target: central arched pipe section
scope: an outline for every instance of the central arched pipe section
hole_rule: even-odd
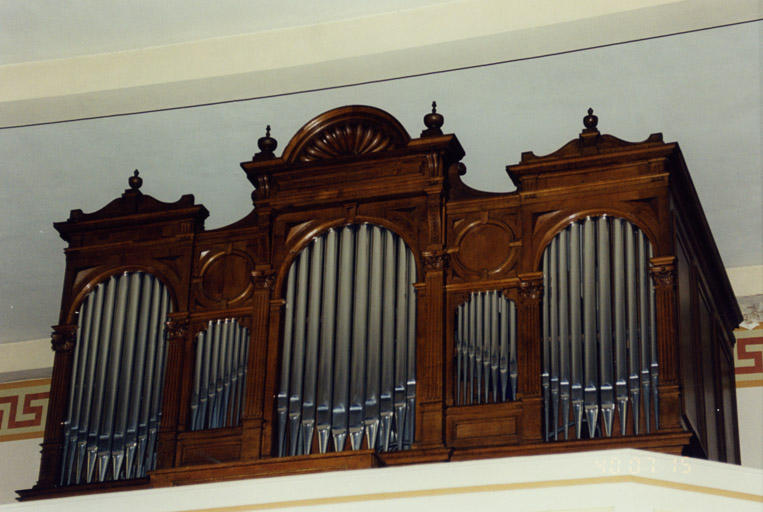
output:
[[[408,449],[413,441],[415,412],[416,300],[413,284],[416,280],[416,264],[411,250],[401,238],[391,230],[372,224],[352,224],[337,228],[333,228],[312,240],[291,263],[286,282],[280,383],[277,398],[277,454],[281,456],[328,452],[332,443],[334,452],[344,451],[349,437],[349,447],[355,451],[365,447],[382,451]]]

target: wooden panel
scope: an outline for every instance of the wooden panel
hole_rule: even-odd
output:
[[[739,443],[737,425],[737,413],[735,388],[733,384],[733,377],[734,371],[732,357],[722,352],[719,357],[719,362],[721,382],[721,393],[723,408],[724,436],[725,449],[726,453],[725,461],[730,463],[739,464],[740,462]]]
[[[183,435],[178,439],[179,466],[196,465],[238,460],[241,453],[241,434],[240,429],[220,429],[218,430],[199,431]]]
[[[698,280],[697,307],[696,315],[697,337],[701,359],[698,373],[701,377],[700,384],[704,409],[704,430],[701,437],[709,458],[713,460],[719,460],[720,451],[719,444],[718,414],[717,410],[718,400],[716,393],[716,382],[718,349],[713,331],[713,324],[712,313],[704,285]]]
[[[700,397],[697,391],[697,356],[696,338],[693,321],[693,286],[692,281],[691,258],[683,230],[678,218],[674,217],[674,221],[677,276],[678,336],[679,352],[679,362],[681,378],[681,396],[684,415],[690,429],[699,432],[700,426],[700,408],[698,404]]]
[[[347,452],[308,456],[280,458],[249,462],[211,464],[153,471],[150,475],[150,487],[161,487],[222,481],[246,478],[268,477],[292,474],[300,474],[353,469],[370,468],[379,466],[379,461],[374,451],[367,450],[360,452]]]
[[[460,406],[447,408],[446,417],[446,438],[448,445],[455,447],[466,447],[517,444],[519,440],[518,434],[522,411],[521,403],[502,403],[500,404],[486,404],[471,406]]]

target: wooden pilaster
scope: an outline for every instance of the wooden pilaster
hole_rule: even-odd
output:
[[[44,437],[41,453],[41,464],[37,487],[47,487],[57,485],[62,461],[62,426],[65,420],[66,408],[70,386],[72,369],[72,361],[76,340],[77,325],[59,325],[53,327],[52,340],[52,348],[55,352],[53,371],[51,381],[56,384],[51,386],[49,404]]]
[[[250,331],[249,357],[247,370],[248,376],[246,383],[246,401],[242,417],[242,444],[241,449],[242,459],[248,460],[260,458],[263,450],[264,402],[265,391],[267,376],[267,351],[269,335],[270,298],[275,278],[274,273],[270,270],[252,272],[252,281],[254,285],[252,312],[252,323]]]
[[[444,274],[449,256],[443,252],[427,252],[422,254],[425,270],[422,307],[418,311],[424,315],[419,317],[419,344],[417,348],[417,401],[420,412],[420,421],[417,421],[417,443],[423,446],[441,445],[444,441],[443,415],[444,417],[443,397],[444,348],[443,344],[444,306]]]
[[[188,334],[188,315],[171,315],[166,325],[167,331],[167,355],[165,367],[164,397],[162,407],[162,420],[159,430],[157,452],[157,469],[174,467],[176,463],[176,451],[178,431],[178,422],[181,398],[184,359]]]

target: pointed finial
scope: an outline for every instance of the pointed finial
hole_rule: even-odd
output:
[[[139,172],[136,168],[133,175],[128,179],[128,183],[130,187],[133,191],[138,191],[138,189],[142,186],[143,180],[139,176]]]
[[[424,123],[427,129],[421,132],[421,137],[428,137],[442,135],[441,127],[444,123],[444,117],[435,110],[437,106],[436,101],[432,101],[432,112],[424,116]]]
[[[264,137],[259,138],[257,144],[260,151],[253,156],[253,160],[263,160],[275,158],[273,151],[277,148],[277,140],[270,136],[271,129],[270,125],[266,125],[266,133]]]
[[[583,121],[584,125],[587,130],[597,131],[598,117],[592,113],[594,112],[592,108],[588,108],[588,115],[584,117]]]

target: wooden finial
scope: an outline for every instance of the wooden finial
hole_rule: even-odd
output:
[[[137,191],[141,187],[143,182],[142,178],[139,177],[139,172],[136,168],[134,171],[133,177],[132,175],[128,180],[128,184],[132,190]]]
[[[441,128],[444,123],[444,117],[436,111],[436,101],[432,101],[432,112],[424,116],[424,123],[427,129],[421,132],[421,137],[428,137],[442,135],[442,131]]]
[[[274,151],[278,146],[277,140],[270,136],[271,129],[270,125],[266,125],[266,133],[264,137],[259,138],[257,144],[260,151],[253,156],[253,160],[265,160],[275,158]]]
[[[594,112],[592,108],[588,108],[588,115],[584,117],[583,121],[584,125],[587,130],[596,130],[597,132],[598,117],[592,113]]]

